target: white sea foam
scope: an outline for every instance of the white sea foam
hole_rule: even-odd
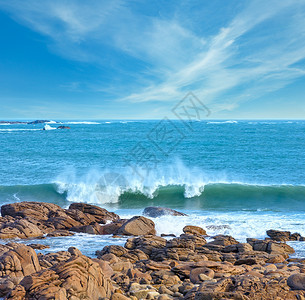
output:
[[[56,130],[57,128],[52,127],[46,124],[43,128],[43,130]]]
[[[92,125],[96,125],[100,124],[99,122],[85,121],[70,121],[68,122],[62,122],[62,124],[76,124],[74,125],[81,124]]]
[[[301,235],[305,235],[305,221],[302,214],[286,215],[267,212],[253,213],[250,215],[246,212],[214,212],[200,212],[192,213],[188,216],[184,217],[164,216],[153,219],[156,225],[156,229],[158,234],[162,233],[180,235],[184,226],[189,225],[193,225],[202,227],[206,230],[208,235],[212,236],[218,234],[225,234],[233,236],[240,241],[245,242],[247,237],[261,238],[261,239],[266,237],[266,231],[275,227],[278,230],[288,230],[294,232],[298,231]],[[298,224],[296,226],[296,220],[298,220]]]
[[[66,192],[68,201],[73,201],[104,204],[111,203],[117,203],[121,195],[126,192],[140,193],[149,198],[153,198],[161,187],[180,186],[184,188],[184,197],[189,198],[201,195],[204,190],[205,185],[213,183],[229,183],[224,173],[212,174],[214,173],[206,173],[196,168],[187,168],[178,160],[173,164],[163,166],[149,171],[142,169],[137,169],[138,173],[134,174],[133,170],[127,169],[115,171],[116,170],[91,170],[85,175],[78,177],[74,171],[67,171],[58,176],[55,182],[58,188],[58,192],[62,193]]]
[[[226,121],[212,121],[206,123],[208,124],[237,124],[238,122],[234,120],[228,120]]]
[[[48,122],[45,123],[48,124],[56,124],[57,122],[52,120]]]
[[[30,128],[13,128],[9,129],[0,129],[0,131],[6,132],[17,131],[39,131],[43,129],[38,129],[34,128],[36,129]]]

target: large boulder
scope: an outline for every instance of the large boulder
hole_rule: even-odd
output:
[[[1,215],[4,216],[18,217],[19,216],[23,218],[27,218],[28,217],[33,218],[39,220],[47,220],[49,217],[50,212],[63,211],[65,210],[61,208],[61,207],[55,204],[50,203],[38,202],[21,202],[17,203],[8,204],[1,206]]]
[[[20,283],[7,297],[9,299],[57,299],[61,300],[68,299],[88,299],[97,300],[105,298],[109,299],[113,291],[112,283],[104,275],[98,263],[85,256],[80,254],[78,255],[72,255],[70,259],[57,264],[52,267],[30,275],[25,277]]]
[[[119,216],[102,208],[92,205],[81,203],[75,203],[71,204],[69,209],[64,209],[52,203],[34,202],[19,202],[21,203],[16,203],[4,205],[1,208],[2,217],[0,217],[0,239],[13,238],[29,238],[41,236],[44,234],[53,232],[56,230],[68,230],[72,228],[75,231],[96,234],[103,234],[100,223],[104,224],[108,221],[118,220]]]
[[[120,219],[118,215],[112,212],[110,212],[103,208],[97,206],[84,203],[73,203],[69,206],[69,210],[74,209],[82,211],[84,213],[91,215],[95,218],[95,221],[101,224],[106,224],[107,221],[111,221]]]
[[[261,240],[248,238],[247,241],[253,248],[254,251],[262,251],[273,254],[279,254],[286,255],[286,256],[295,252],[293,248],[285,243],[281,242],[277,242],[272,240]]]
[[[273,230],[271,229],[266,232],[267,234],[272,240],[284,242],[287,241],[298,241],[298,240],[302,241],[305,239],[298,233],[293,233],[292,235],[290,231],[285,231]]]
[[[166,215],[179,216],[188,216],[185,214],[172,209],[163,207],[146,207],[143,212],[143,215],[154,218]]]
[[[23,277],[31,274],[41,270],[41,269],[36,252],[30,247],[22,244],[12,243],[5,245],[0,245],[0,297],[6,296],[23,278]]]
[[[17,219],[17,220],[9,222],[3,223],[0,225],[0,239],[22,238],[30,238],[39,237],[43,235],[43,232],[34,224],[25,219]]]
[[[3,277],[7,275],[11,277],[23,277],[38,271],[41,269],[36,252],[30,247],[23,244],[14,243],[10,243],[2,246],[0,250],[0,277]]]
[[[135,216],[123,224],[119,229],[117,233],[123,235],[131,235],[135,236],[144,235],[154,235],[156,234],[155,225],[153,221],[149,219],[142,216]]]

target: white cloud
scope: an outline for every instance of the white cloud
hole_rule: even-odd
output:
[[[161,17],[157,15],[151,15],[136,8],[138,4],[121,0],[107,1],[20,1],[16,0],[6,1],[0,0],[0,7],[10,12],[16,20],[50,38],[53,50],[66,58],[100,64],[105,64],[102,51],[105,46],[143,62],[147,69],[138,73],[128,70],[134,78],[134,85],[129,86],[131,93],[117,96],[120,100],[135,102],[156,101],[176,101],[183,98],[184,94],[191,90],[206,103],[210,103],[214,110],[233,109],[238,103],[281,88],[297,78],[304,75],[304,67],[294,65],[305,58],[305,18],[304,14],[305,2],[295,0],[279,1],[272,0],[268,1],[257,0],[253,1],[233,18],[224,28],[220,28],[215,36],[205,36],[202,30],[195,31],[201,24],[193,24],[192,30],[186,28],[180,14],[178,19],[173,13],[171,17]],[[191,23],[191,16],[186,13],[183,17]],[[104,86],[98,90],[107,90]],[[230,95],[229,101],[226,92]]]

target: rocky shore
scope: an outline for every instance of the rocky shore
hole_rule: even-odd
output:
[[[0,297],[7,299],[111,299],[115,300],[126,299],[285,299],[305,299],[305,259],[288,257],[295,251],[286,241],[305,241],[300,234],[286,231],[268,230],[266,239],[260,240],[249,237],[246,243],[241,243],[226,234],[208,237],[204,228],[190,225],[184,227],[179,237],[157,236],[154,221],[144,216],[137,216],[127,220],[120,219],[118,215],[96,206],[80,203],[72,203],[68,209],[64,209],[54,204],[37,202],[21,202],[1,206],[0,239],[9,241],[0,245]],[[125,246],[111,245],[96,250],[96,258],[88,258],[72,245],[65,251],[44,254],[38,253],[33,249],[44,249],[44,245],[17,243],[22,239],[40,238],[72,235],[76,232],[100,235],[127,236]],[[149,208],[145,210],[145,216],[155,216],[167,214],[179,217],[179,213],[169,209]]]

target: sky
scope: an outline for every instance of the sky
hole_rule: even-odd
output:
[[[26,0],[0,0],[0,119],[150,119],[175,118],[171,110],[191,91],[211,112],[209,119],[305,119],[305,0],[212,0],[161,0],[157,1],[89,0]]]

